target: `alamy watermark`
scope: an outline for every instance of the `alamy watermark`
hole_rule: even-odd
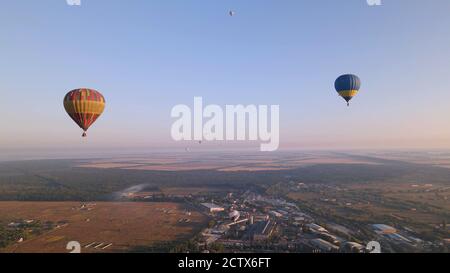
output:
[[[81,244],[77,241],[72,241],[68,242],[66,246],[66,250],[70,250],[69,254],[70,253],[81,253]]]
[[[382,5],[382,0],[366,0],[368,5],[371,6],[378,6]]]
[[[371,241],[367,243],[366,249],[367,253],[381,253],[381,244],[377,241]],[[77,241],[69,241],[66,246],[66,250],[71,251],[68,253],[81,253],[81,244]]]
[[[81,0],[66,0],[67,5],[72,6],[81,6]]]
[[[370,253],[374,253],[376,254],[381,253],[381,244],[377,241],[371,241],[367,243],[366,250]]]
[[[253,141],[261,140],[260,151],[276,151],[279,146],[279,105],[226,105],[224,110],[220,105],[208,105],[203,107],[203,97],[194,97],[194,104],[193,109],[186,105],[177,105],[172,108],[171,117],[177,119],[173,124],[171,130],[171,137],[176,141],[242,141],[246,140]]]

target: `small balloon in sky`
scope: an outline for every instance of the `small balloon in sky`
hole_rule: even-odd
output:
[[[229,13],[229,14],[231,17],[235,15],[235,11],[230,10]]]

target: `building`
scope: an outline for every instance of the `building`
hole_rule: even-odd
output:
[[[313,232],[319,232],[321,233],[328,232],[325,228],[314,223],[309,223],[311,224],[307,224],[307,227]]]
[[[237,222],[240,217],[240,215],[239,211],[235,210],[234,210],[230,212],[229,215],[230,219],[234,222]]]
[[[321,232],[316,234],[320,237],[318,238],[320,238],[331,243],[336,245],[340,245],[340,244],[343,240],[336,236],[325,232]]]
[[[269,211],[269,213],[271,216],[279,218],[283,216],[282,214],[276,211]]]
[[[312,239],[310,242],[311,244],[314,248],[324,252],[337,252],[339,251],[339,247],[326,241],[322,239],[318,239]]]
[[[358,243],[354,242],[345,242],[342,248],[345,252],[357,253],[361,253],[365,251],[365,246],[362,245]]]
[[[375,224],[371,226],[373,227],[373,228],[376,233],[384,235],[389,234],[393,234],[397,233],[397,230],[393,227],[383,224]]]
[[[264,221],[261,221],[257,222],[249,227],[247,234],[247,237],[250,238],[255,241],[261,241],[269,239],[270,237],[273,233],[275,229],[275,222],[268,220]]]
[[[201,204],[208,212],[213,213],[221,212],[225,210],[224,208],[212,203],[203,203]]]

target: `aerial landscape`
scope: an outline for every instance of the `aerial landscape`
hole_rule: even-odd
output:
[[[0,163],[0,216],[1,229],[0,244],[2,252],[65,252],[68,241],[79,241],[85,252],[177,252],[181,251],[236,252],[260,251],[273,252],[366,252],[366,245],[371,241],[379,241],[385,252],[447,252],[450,241],[450,170],[446,167],[450,161],[450,153],[366,152],[281,152],[269,155],[253,154],[185,152],[112,158],[77,160],[33,160]],[[431,159],[429,164],[423,162],[423,158]]]
[[[284,267],[298,271],[309,263],[318,270],[325,266],[363,270],[388,266],[382,259],[390,259],[399,265],[432,264],[405,255],[440,257],[450,254],[450,4],[449,0],[264,0],[173,0],[97,1],[81,0],[25,1],[2,1],[0,14],[0,260],[19,266],[43,264],[61,271],[79,265],[81,272],[95,269],[83,261],[89,260],[106,271],[106,265],[121,271],[135,271],[132,267],[180,272],[280,272]],[[54,261],[62,262],[64,267],[54,266]]]

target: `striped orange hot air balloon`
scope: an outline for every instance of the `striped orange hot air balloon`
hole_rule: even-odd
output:
[[[86,138],[86,132],[89,128],[98,118],[103,112],[105,107],[105,99],[101,93],[92,89],[82,88],[73,90],[67,93],[64,99],[64,107],[66,111],[69,115],[79,126],[84,131],[82,136]]]

